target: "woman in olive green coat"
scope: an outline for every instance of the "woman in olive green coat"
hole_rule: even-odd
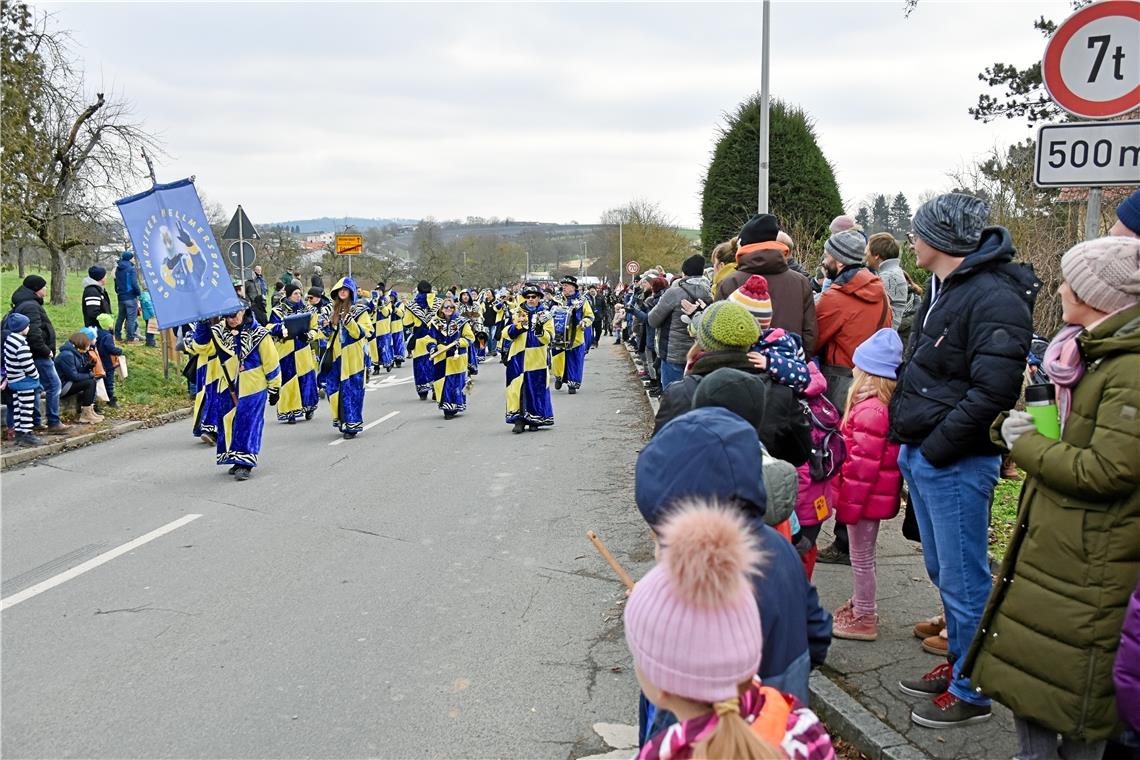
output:
[[[1140,239],[1103,238],[1076,245],[1062,259],[1063,282],[1059,290],[1066,326],[1051,343],[1043,365],[1057,389],[1062,430],[1059,442],[1037,432],[1028,413],[1012,411],[1000,423],[1000,433],[1014,460],[1027,473],[1013,536],[999,577],[963,667],[973,686],[1013,710],[1023,759],[1056,758],[1059,734],[1064,758],[1100,757],[1106,740],[1122,732],[1114,697],[1112,669],[1127,603],[1140,571]]]

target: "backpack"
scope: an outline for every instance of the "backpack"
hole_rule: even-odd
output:
[[[839,428],[841,416],[837,408],[822,394],[805,401],[801,401],[809,418],[811,429],[812,449],[808,460],[810,474],[813,481],[826,481],[838,473],[847,456],[847,448]]]

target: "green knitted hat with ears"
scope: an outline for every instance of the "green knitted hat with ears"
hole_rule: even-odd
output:
[[[723,351],[746,351],[758,341],[760,333],[755,320],[749,311],[739,304],[729,301],[718,301],[704,310],[697,328],[696,339],[701,348],[708,352]]]

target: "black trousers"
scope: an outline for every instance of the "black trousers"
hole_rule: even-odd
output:
[[[64,382],[60,397],[61,402],[65,399],[78,396],[80,404],[80,406],[90,406],[94,403],[95,395],[95,382],[91,379],[86,379],[75,382]]]

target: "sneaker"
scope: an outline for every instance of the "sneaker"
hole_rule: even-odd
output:
[[[938,634],[923,639],[922,644],[922,649],[927,653],[942,657],[946,657],[948,652],[948,640],[946,630],[944,627]]]
[[[210,445],[216,445],[217,439],[215,434],[206,432],[200,435],[200,440]]]
[[[944,662],[919,678],[900,681],[898,685],[902,692],[911,696],[932,697],[947,692],[953,675],[952,665],[948,662]]]
[[[850,565],[850,559],[849,554],[838,549],[834,542],[828,546],[819,550],[817,556],[817,562],[828,564],[837,564]]]
[[[914,636],[919,639],[925,639],[931,636],[937,636],[942,631],[946,629],[945,616],[941,614],[932,617],[922,622],[916,624],[913,629]]]
[[[25,433],[15,433],[15,445],[23,447],[35,447],[45,445],[46,442],[29,431]]]
[[[243,481],[248,480],[251,476],[252,470],[248,467],[239,467],[235,473],[234,476],[235,481]]]
[[[525,423],[522,421],[518,421],[513,424],[512,433],[516,434],[520,434],[524,432],[525,427]]]
[[[990,719],[992,712],[990,705],[981,706],[968,703],[961,700],[948,691],[940,694],[930,701],[921,703],[912,710],[911,718],[914,723],[921,726],[934,729],[949,728],[983,722]]]
[[[347,440],[351,440],[355,438],[358,432],[354,431],[347,431],[342,434],[343,439]]]
[[[873,641],[878,639],[878,618],[877,614],[856,615],[853,610],[845,611],[842,617],[837,613],[834,617],[832,636],[836,638],[861,641]]]
[[[568,394],[571,395],[575,395],[577,391],[577,390],[574,386],[569,386],[568,389]]]

